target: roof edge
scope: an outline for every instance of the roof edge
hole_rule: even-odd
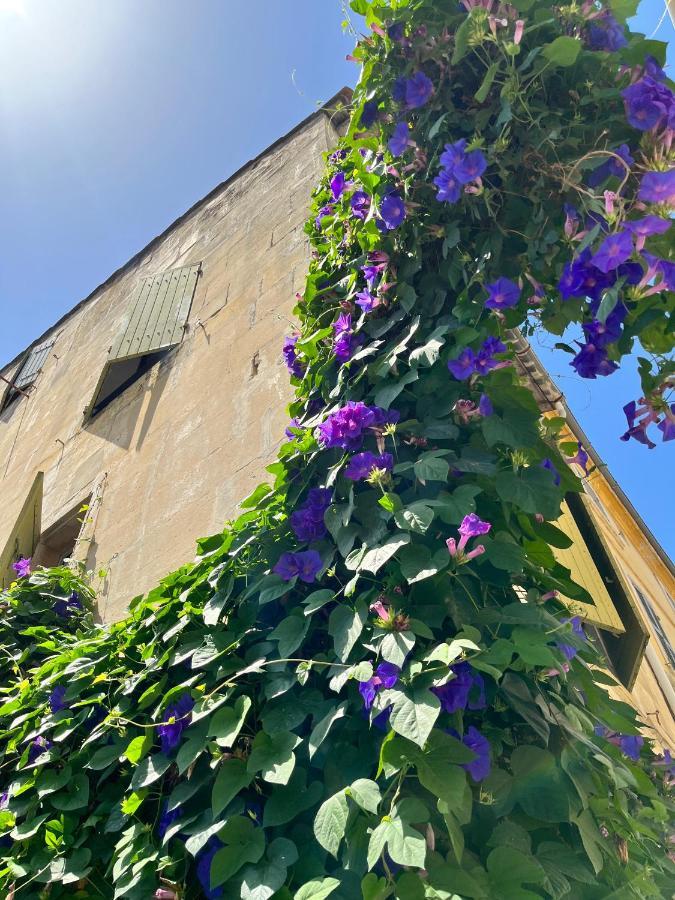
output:
[[[509,334],[515,346],[517,358],[525,365],[528,376],[535,382],[545,402],[555,411],[556,407],[560,408],[570,429],[581,443],[598,470],[602,472],[611,489],[627,511],[632,517],[657,555],[675,578],[675,565],[667,553],[612,474],[607,463],[601,458],[567,403],[565,396],[557,387],[528,341],[520,331],[513,331]]]
[[[112,272],[109,276],[12,359],[0,366],[0,374],[19,362],[23,356],[43,341],[49,335],[101,292],[111,285],[115,280],[139,262],[147,253],[153,249],[175,229],[232,182],[274,150],[285,143],[320,115],[328,115],[335,125],[341,125],[347,115],[340,110],[342,106],[351,102],[353,90],[344,85],[336,94],[254,157],[246,162],[173,221],[159,234],[153,238],[122,265]]]

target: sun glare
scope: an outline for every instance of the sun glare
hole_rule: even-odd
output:
[[[21,18],[25,18],[26,14],[25,0],[0,0],[0,14],[4,14],[16,16]]]

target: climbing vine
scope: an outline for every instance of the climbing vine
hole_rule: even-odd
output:
[[[675,100],[663,69],[665,45],[627,31],[632,1],[555,5],[539,0],[498,5],[491,0],[351,0],[368,28],[353,54],[362,67],[347,133],[330,156],[306,227],[313,250],[307,282],[296,308],[298,327],[282,348],[297,395],[269,484],[258,486],[223,532],[199,542],[197,559],[133,602],[127,620],[104,627],[91,623],[89,590],[69,569],[31,571],[28,561],[17,562],[17,581],[3,597],[0,727],[0,877],[7,897],[240,898],[244,900],[369,900],[666,897],[675,873],[669,850],[671,757],[642,737],[633,709],[608,697],[597,646],[558,597],[593,602],[552,552],[571,543],[555,525],[564,493],[580,492],[589,461],[583,447],[559,445],[562,420],[544,417],[514,368],[514,330],[544,329],[564,339],[579,377],[608,377],[638,347],[641,399],[626,398],[627,440],[672,439],[672,263],[668,233],[675,194],[672,141]]]

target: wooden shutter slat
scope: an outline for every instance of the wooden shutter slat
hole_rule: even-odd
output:
[[[173,344],[177,343],[181,341],[193,299],[200,270],[200,265],[190,267],[187,273],[187,277],[181,298],[176,310],[176,314],[174,319],[173,332],[170,339]]]
[[[573,581],[585,589],[593,599],[593,605],[571,598],[561,597],[562,601],[570,607],[571,611],[593,624],[616,633],[625,633],[625,628],[599,571],[584,540],[578,525],[567,503],[563,501],[561,508],[562,514],[555,524],[561,530],[573,541],[572,547],[565,549],[553,548],[556,561],[570,570]]]
[[[200,268],[198,264],[175,269],[143,279],[135,291],[129,316],[119,336],[111,347],[109,362],[119,361],[155,352],[172,346],[182,340],[184,327],[189,313]]]
[[[149,352],[153,349],[157,349],[165,345],[162,339],[167,318],[170,314],[174,298],[180,282],[181,270],[175,270],[163,274],[158,297],[158,301],[148,322],[145,335],[141,343],[140,349],[144,352]]]
[[[51,341],[33,349],[22,365],[13,381],[16,387],[24,389],[33,384],[38,375],[42,369],[52,347],[55,342]]]
[[[147,279],[143,279],[133,292],[129,316],[122,329],[111,348],[109,358],[111,360],[125,359],[129,356],[128,349],[131,341],[141,320],[151,285]]]

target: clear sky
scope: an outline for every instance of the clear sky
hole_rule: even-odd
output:
[[[354,40],[342,31],[342,0],[44,0],[0,0],[0,363],[12,358],[203,195],[346,85],[353,85],[359,73],[354,63],[345,62]],[[626,425],[620,407],[638,392],[632,364],[609,378],[587,383],[576,378],[564,355],[550,353],[535,342],[535,347],[558,380],[582,426],[645,520],[673,555],[675,540],[667,494],[673,492],[672,444],[652,450],[617,440]],[[672,42],[673,30],[661,0],[644,0],[637,20],[642,31]],[[675,54],[670,46],[671,72],[675,70]]]

